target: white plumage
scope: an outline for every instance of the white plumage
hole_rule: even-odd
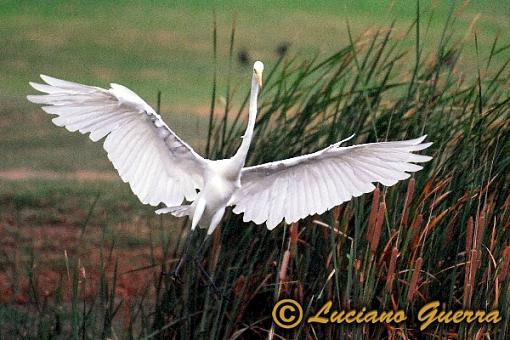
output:
[[[212,233],[221,220],[227,206],[234,206],[233,213],[244,214],[243,220],[261,224],[265,222],[269,229],[274,229],[283,219],[287,223],[292,223],[309,215],[320,214],[350,199],[372,191],[376,182],[389,186],[409,177],[409,173],[417,171],[423,167],[412,163],[427,162],[431,157],[411,153],[427,148],[432,143],[422,143],[426,136],[411,140],[365,144],[340,148],[341,141],[315,153],[251,167],[244,167],[246,158],[253,135],[257,111],[257,98],[262,79],[263,63],[255,62],[252,80],[248,125],[240,147],[232,158],[214,161],[203,158],[173,132],[153,109],[135,93],[122,85],[112,84],[109,90],[61,80],[41,75],[46,84],[30,83],[32,87],[47,94],[26,96],[31,102],[46,105],[41,108],[48,113],[56,115],[52,122],[74,132],[88,133],[91,140],[98,141],[105,137],[103,146],[108,156],[124,182],[128,182],[132,190],[143,203],[155,206],[163,202],[167,207],[156,212],[192,217],[192,230],[198,225]],[[181,206],[185,200],[192,203]]]
[[[339,147],[338,145],[346,140],[314,153],[285,160],[244,168],[241,173],[241,188],[234,194],[232,202],[235,206],[234,213],[244,213],[243,221],[252,221],[258,224],[266,222],[268,228],[273,229],[283,219],[289,224],[309,215],[320,214],[355,197],[372,191],[376,188],[372,183],[377,182],[389,186],[409,177],[409,173],[423,168],[410,162],[427,162],[431,157],[411,153],[428,147],[432,143],[420,143],[426,138],[424,136],[418,139],[396,142],[387,142],[357,145],[349,147]]]

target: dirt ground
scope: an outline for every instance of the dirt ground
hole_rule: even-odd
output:
[[[19,168],[17,169],[0,170],[0,179],[14,180],[31,179],[73,179],[81,181],[111,180],[119,178],[111,173],[98,172],[90,171],[79,171],[71,173],[62,173],[51,171],[37,171],[25,168]]]
[[[129,271],[159,263],[163,257],[161,244],[157,240],[157,232],[141,217],[130,217],[124,222],[108,224],[108,234],[105,238],[101,224],[102,218],[93,218],[84,231],[84,225],[88,212],[73,205],[65,208],[57,206],[25,207],[16,207],[14,202],[6,201],[0,212],[0,303],[12,303],[21,305],[33,302],[33,289],[37,290],[38,296],[53,300],[60,285],[63,299],[70,299],[74,271],[78,268],[82,299],[89,299],[97,295],[101,273],[103,269],[111,283],[116,262],[118,274],[116,294],[123,299],[142,295],[144,291],[153,280],[151,275],[158,275],[161,269],[159,266],[134,272]],[[107,180],[117,180],[110,174],[83,171],[63,175],[48,171],[31,171],[24,168],[0,172],[0,179],[18,180],[33,178],[55,179],[62,178],[84,181]],[[105,212],[95,211],[99,217]],[[32,280],[29,273],[33,273]]]

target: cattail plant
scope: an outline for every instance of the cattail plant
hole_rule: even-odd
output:
[[[414,178],[411,178],[408,183],[406,196],[405,198],[404,205],[402,213],[401,224],[402,225],[406,226],[407,224],[409,210],[409,206],[411,203],[413,196],[415,185],[416,183]]]
[[[399,254],[398,250],[395,246],[391,251],[391,255],[388,270],[386,281],[386,289],[391,295],[393,288],[393,283],[395,279],[395,275],[397,258]]]
[[[506,280],[510,267],[510,245],[506,245],[502,253],[502,257],[500,266],[500,270],[498,275],[497,278],[500,283],[504,282]]]
[[[378,209],[377,214],[376,220],[374,225],[373,232],[370,239],[370,249],[372,254],[375,254],[377,250],[380,241],[382,230],[382,226],[384,221],[384,217],[386,208],[386,204],[383,202],[381,202]]]
[[[373,234],[376,220],[379,206],[379,202],[380,190],[377,186],[373,194],[372,201],[369,218],[368,222],[367,231],[365,239],[369,242],[372,238]]]
[[[414,270],[409,283],[409,286],[407,298],[408,303],[412,301],[413,301],[414,298],[417,292],[418,285],[420,277],[420,273],[423,262],[423,258],[419,257],[416,261]]]
[[[288,290],[287,282],[288,284],[288,275],[287,277],[289,264],[290,256],[291,254],[289,250],[285,250],[280,267],[279,275],[279,279],[283,286],[284,292]]]

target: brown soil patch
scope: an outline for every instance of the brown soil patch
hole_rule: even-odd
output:
[[[0,179],[14,180],[33,179],[72,179],[82,181],[114,180],[118,178],[114,173],[99,172],[86,170],[82,170],[71,173],[61,173],[52,171],[48,171],[34,170],[23,168],[16,169],[0,170]]]
[[[109,227],[117,235],[114,242],[108,239],[104,240],[100,228],[96,225],[88,226],[84,235],[78,221],[82,219],[80,212],[76,212],[77,218],[67,218],[57,219],[50,223],[46,221],[33,221],[23,213],[21,219],[15,217],[16,213],[8,211],[0,217],[0,255],[0,303],[7,303],[21,305],[36,303],[33,292],[37,293],[38,299],[54,299],[60,289],[63,302],[71,301],[74,273],[78,273],[80,299],[90,301],[97,297],[102,273],[105,274],[110,288],[115,270],[117,267],[116,296],[126,302],[142,296],[147,289],[150,295],[154,290],[153,284],[161,269],[157,266],[137,271],[133,270],[149,267],[153,263],[161,263],[163,258],[162,249],[157,240],[151,248],[149,239],[150,227],[139,221],[131,221],[126,224],[113,225]],[[118,244],[119,240],[126,235],[142,241],[135,244]],[[29,272],[33,272],[31,283]],[[61,214],[70,215],[69,211]]]

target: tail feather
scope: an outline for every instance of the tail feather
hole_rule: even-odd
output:
[[[182,205],[178,206],[168,207],[156,210],[156,214],[165,214],[169,213],[176,217],[179,217],[190,216],[192,213],[191,205]]]

